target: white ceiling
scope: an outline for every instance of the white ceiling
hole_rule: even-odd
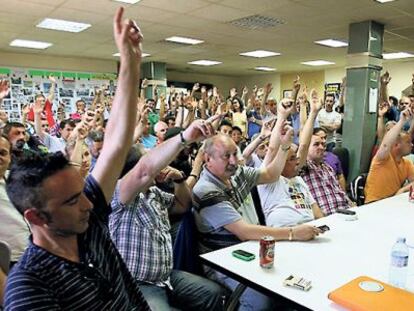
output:
[[[384,5],[370,0],[165,0],[143,0],[134,5],[126,5],[126,15],[138,22],[145,36],[144,51],[152,55],[144,61],[157,61],[167,63],[167,69],[227,75],[247,75],[258,72],[251,70],[257,66],[275,66],[279,72],[315,70],[299,63],[306,60],[322,59],[335,62],[337,66],[345,66],[347,49],[322,47],[312,42],[316,40],[330,38],[347,40],[349,23],[372,20],[385,24],[384,50],[388,52],[401,51],[414,53],[414,0],[398,0]],[[112,16],[120,3],[109,0],[0,0],[0,51],[91,58],[113,60],[112,54],[116,52],[112,36]],[[249,30],[229,25],[229,21],[256,14],[283,19],[287,23],[272,28],[261,30]],[[63,19],[93,24],[90,28],[78,34],[39,29],[34,26],[46,17]],[[54,46],[41,51],[10,47],[8,43],[17,38],[51,42]],[[163,42],[163,39],[173,35],[186,36],[204,40],[204,43],[196,46],[185,46]],[[258,59],[239,56],[239,52],[262,49],[280,52],[281,56]],[[187,64],[187,62],[200,59],[220,60],[223,64],[207,68]]]

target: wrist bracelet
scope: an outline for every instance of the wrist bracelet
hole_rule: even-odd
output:
[[[293,239],[293,227],[289,227],[289,241],[292,241]]]
[[[192,178],[198,179],[199,177],[198,176],[194,174],[190,174],[189,177],[194,177]]]
[[[182,177],[177,179],[173,180],[174,183],[180,184],[184,182],[187,178],[187,177],[184,172],[181,171]]]

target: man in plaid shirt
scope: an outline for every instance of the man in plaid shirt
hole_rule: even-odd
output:
[[[307,158],[307,162],[302,170],[301,175],[310,189],[312,195],[318,204],[325,216],[332,214],[338,209],[347,209],[353,204],[347,196],[343,189],[340,186],[334,170],[328,165],[324,163],[325,143],[319,136],[313,134]]]
[[[186,145],[201,139],[214,133],[209,121],[196,120],[185,131],[152,149],[146,154],[141,157],[139,150],[131,150],[122,177],[118,182],[115,193],[111,203],[112,211],[109,222],[109,227],[112,239],[134,278],[140,283],[140,288],[150,307],[154,310],[169,310],[172,306],[187,310],[222,310],[222,288],[214,282],[186,272],[173,269],[172,241],[170,232],[169,213],[183,213],[191,207],[191,194],[182,172],[170,167],[165,168],[178,154]],[[174,182],[174,195],[162,191],[153,185],[154,178],[160,182],[171,180]]]

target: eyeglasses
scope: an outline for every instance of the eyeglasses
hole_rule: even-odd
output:
[[[266,144],[262,144],[258,146],[258,148],[259,150],[263,150],[269,146],[269,145],[267,142]]]
[[[106,279],[104,275],[98,268],[93,265],[90,261],[87,265],[83,265],[81,269],[80,270],[82,277],[86,280],[94,283],[98,290],[98,293],[99,297],[102,301],[106,301],[112,299],[113,294],[112,292],[112,288],[110,282]]]

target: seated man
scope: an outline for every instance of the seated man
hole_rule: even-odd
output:
[[[306,163],[300,173],[301,177],[303,178],[310,190],[312,195],[315,199],[325,216],[332,214],[338,209],[348,209],[353,203],[348,197],[344,190],[341,187],[339,183],[334,170],[324,162],[325,143],[320,136],[312,135]]]
[[[211,281],[183,271],[173,270],[173,263],[172,244],[170,230],[169,214],[181,214],[187,211],[191,206],[191,192],[181,172],[171,167],[163,168],[185,147],[179,134],[153,149],[141,157],[142,153],[138,150],[131,152],[124,170],[125,176],[119,180],[117,190],[112,201],[112,212],[109,225],[112,238],[134,278],[140,283],[141,290],[148,303],[153,310],[169,310],[173,306],[181,309],[184,305],[186,310],[220,310],[222,306],[222,291],[219,285]],[[195,121],[181,134],[188,145],[194,141],[191,137],[202,138],[208,127],[200,121]],[[167,193],[152,184],[155,178],[159,183],[171,179],[174,183],[174,194]],[[209,132],[214,133],[211,127]]]
[[[412,117],[412,110],[409,108],[402,112],[397,124],[386,133],[378,150],[372,161],[365,187],[365,203],[367,203],[385,198],[408,191],[412,184],[402,186],[407,179],[411,184],[414,180],[414,165],[408,160],[403,157],[411,153],[412,144],[410,135],[401,131],[405,123],[409,121]]]
[[[206,164],[193,190],[195,209],[195,218],[197,227],[200,234],[200,251],[206,252],[239,243],[246,240],[258,240],[264,236],[269,235],[278,240],[310,240],[319,234],[320,230],[311,226],[303,225],[287,228],[274,228],[257,225],[258,221],[254,206],[250,194],[251,188],[258,184],[274,182],[277,176],[277,164],[285,158],[290,147],[293,132],[290,127],[281,137],[281,147],[276,157],[268,164],[258,169],[238,165],[237,147],[230,137],[220,134],[206,140],[204,148]],[[264,296],[248,288],[240,299],[241,306],[253,305],[253,310],[272,309],[272,302]],[[206,270],[208,276],[233,289],[237,286],[237,282],[214,271]],[[274,131],[273,135],[280,135],[279,129]]]
[[[109,210],[108,204],[113,194],[116,183],[131,145],[136,116],[137,85],[139,80],[139,68],[142,52],[140,44],[142,37],[139,29],[133,21],[122,21],[123,9],[118,8],[114,21],[114,37],[121,56],[118,85],[113,106],[113,112],[107,126],[107,136],[109,143],[105,144],[93,171],[84,182],[78,172],[61,153],[38,155],[23,158],[11,168],[6,188],[9,197],[14,206],[23,214],[31,226],[32,234],[28,248],[8,276],[5,297],[5,309],[17,311],[32,309],[57,310],[149,310],[147,303],[110,238],[107,226]]]
[[[305,163],[310,141],[312,134],[312,130],[315,119],[321,107],[320,101],[314,93],[312,98],[311,111],[302,131],[300,134],[300,143],[299,148],[294,144],[292,144],[285,161],[278,163],[282,168],[280,177],[275,182],[258,186],[258,191],[267,226],[278,227],[292,226],[323,217],[323,215],[318,205],[312,196],[308,187],[298,173]],[[278,110],[278,123],[282,122],[288,118],[288,112],[283,105],[279,105]],[[270,140],[269,149],[264,160],[264,164],[275,156],[275,142]]]
[[[332,152],[328,151],[325,151],[324,156],[324,162],[330,166],[331,166],[333,170],[334,170],[337,177],[339,183],[343,190],[346,191],[346,182],[344,174],[343,175],[342,165],[337,155]],[[315,135],[319,136],[326,145],[326,141],[327,135],[325,130],[321,128],[314,128],[313,133]]]

